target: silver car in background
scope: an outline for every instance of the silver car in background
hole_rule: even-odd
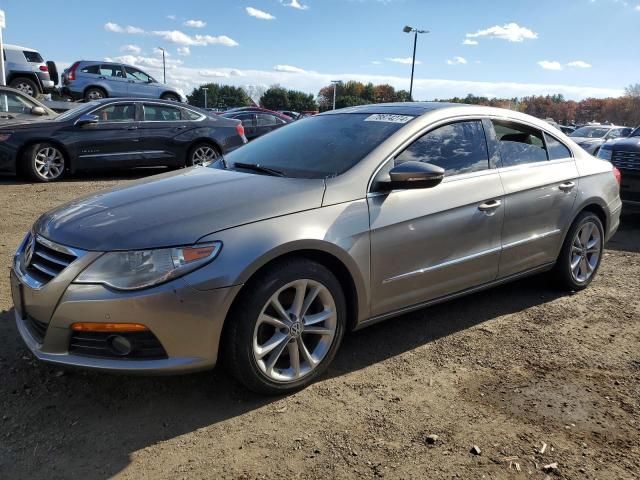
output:
[[[588,125],[579,128],[570,133],[569,137],[587,152],[596,157],[602,145],[608,141],[629,136],[634,128],[609,125]]]
[[[621,207],[618,173],[610,163],[595,159],[543,120],[501,109],[436,103],[398,103],[347,108],[304,119],[257,139],[207,168],[193,168],[136,181],[110,191],[83,198],[43,214],[16,251],[11,277],[16,322],[21,336],[38,359],[58,364],[132,373],[174,373],[212,368],[220,357],[237,378],[251,390],[278,394],[304,387],[323,373],[333,358],[347,330],[358,329],[394,316],[532,274],[551,270],[556,283],[564,289],[579,290],[587,287],[597,273],[605,243],[618,228]]]

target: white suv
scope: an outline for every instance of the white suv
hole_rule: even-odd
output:
[[[50,69],[55,69],[53,62],[45,62],[39,52],[33,49],[12,45],[4,44],[4,50],[5,72],[7,85],[35,98],[54,89],[55,83],[51,76],[57,77],[57,72],[50,72]]]

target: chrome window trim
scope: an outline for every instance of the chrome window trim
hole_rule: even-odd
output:
[[[372,187],[374,180],[380,171],[389,161],[393,160],[396,156],[407,148],[411,144],[424,135],[435,129],[448,124],[466,121],[481,121],[488,116],[480,114],[477,115],[462,115],[450,117],[432,123],[425,127],[417,133],[411,136],[394,149],[392,153],[383,160],[374,171],[368,182],[367,189],[367,194],[376,192],[372,191]],[[463,175],[469,175],[469,173],[461,173],[463,174],[452,175],[448,177],[445,175],[443,181],[448,178],[454,178]],[[488,171],[494,170],[491,166],[489,151],[487,159],[489,167]],[[478,173],[485,172],[485,170],[479,171],[470,173]],[[415,116],[413,121],[420,118],[420,116]],[[488,144],[485,131],[485,139],[488,148]]]

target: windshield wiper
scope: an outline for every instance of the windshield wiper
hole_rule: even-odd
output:
[[[236,162],[232,165],[235,167],[254,171],[267,174],[272,176],[283,177],[286,175],[278,170],[267,167],[262,166],[258,164],[245,163],[241,162]]]

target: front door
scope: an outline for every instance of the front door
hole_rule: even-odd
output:
[[[578,172],[570,150],[554,137],[528,125],[494,120],[493,124],[501,160],[500,175],[505,191],[505,219],[502,237],[503,247],[499,273],[501,278],[554,262],[558,255],[578,191]]]
[[[160,86],[153,78],[140,70],[129,66],[124,66],[126,74],[127,86],[128,86],[127,95],[131,97],[146,98],[159,98],[160,94]]]
[[[453,123],[435,128],[421,137],[390,162],[396,165],[408,160],[421,161],[441,166],[446,170],[444,181],[436,187],[425,189],[397,190],[387,193],[371,193],[368,197],[370,216],[371,242],[372,316],[378,316],[493,281],[497,277],[501,245],[501,231],[503,220],[503,189],[498,172],[490,163],[483,126],[480,119]]]
[[[77,155],[76,169],[86,169],[112,167],[117,168],[135,165],[141,157],[136,117],[136,104],[132,102],[117,102],[105,106],[93,112],[98,118],[98,123],[72,127],[77,131],[73,134],[76,141],[72,143]]]

